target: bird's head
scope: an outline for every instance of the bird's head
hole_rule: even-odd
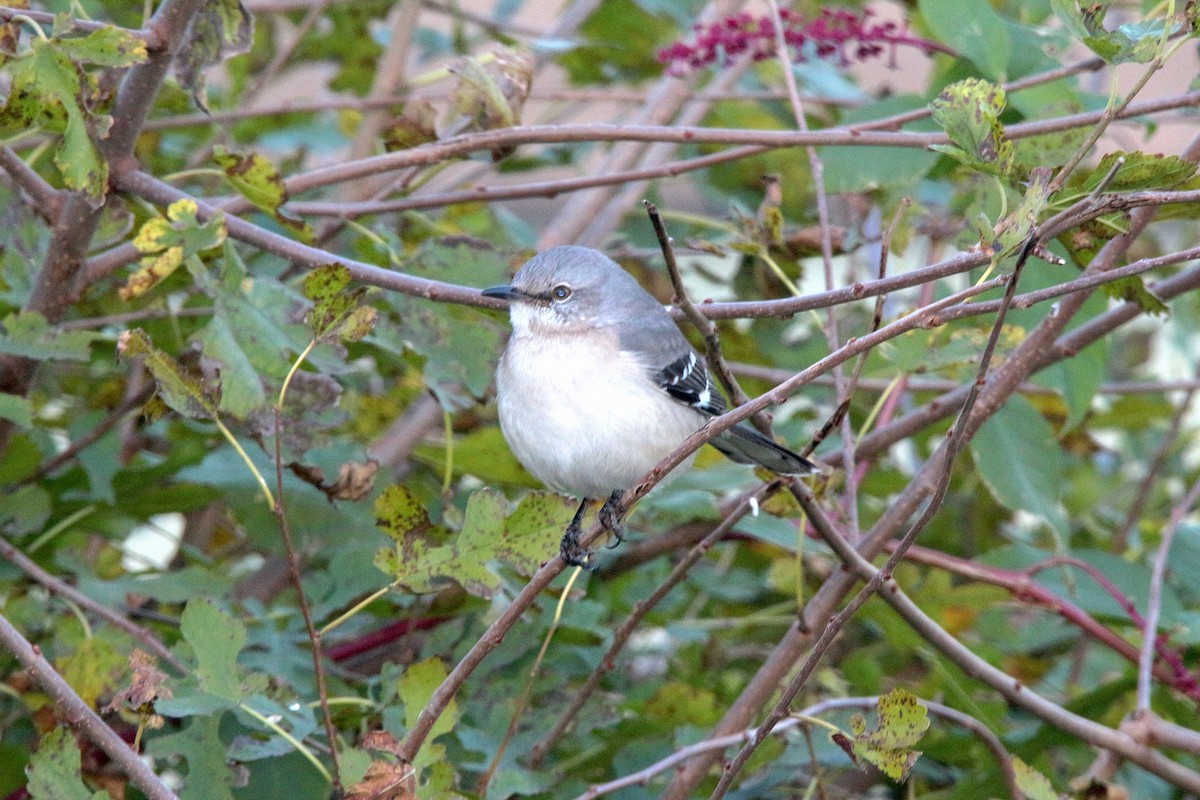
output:
[[[510,314],[515,332],[564,333],[619,325],[631,315],[638,313],[647,299],[653,301],[627,272],[602,253],[585,247],[568,246],[551,248],[534,256],[515,273],[511,284],[484,289],[482,295],[510,301]]]

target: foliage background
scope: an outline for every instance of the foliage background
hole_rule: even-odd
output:
[[[774,56],[668,76],[656,51],[740,10],[736,4],[616,0],[546,9],[509,1],[473,8],[409,1],[165,0],[157,6],[85,0],[0,9],[5,105],[0,121],[0,417],[2,421],[0,796],[229,798],[385,797],[808,796],[1034,797],[1197,796],[1200,529],[1196,526],[1197,240],[1195,8],[1123,4],[1093,20],[1069,3],[922,2],[874,9],[906,23],[918,46],[796,62],[797,98]],[[719,326],[723,355],[751,398],[772,391],[774,433],[799,449],[845,399],[849,411],[815,451],[832,471],[794,496],[705,450],[693,471],[635,505],[631,540],[603,554],[595,574],[564,574],[555,549],[572,504],[539,490],[503,445],[488,387],[507,325],[476,289],[502,282],[535,249],[569,242],[603,247],[667,302],[674,292],[640,200],[655,200],[673,237],[687,292]],[[727,771],[743,740],[697,746],[761,723],[781,696],[794,717]],[[945,299],[1012,270],[1029,236],[1043,245],[1023,267],[1011,308],[996,283],[973,306]],[[883,592],[837,615],[871,571],[838,541],[877,561],[903,554]],[[899,694],[860,730],[849,717],[898,687],[922,700],[930,718]],[[952,434],[950,422],[980,374],[989,382]],[[905,790],[864,762],[911,765]],[[829,355],[861,354],[834,372],[800,372]],[[916,544],[902,536],[928,503]]]

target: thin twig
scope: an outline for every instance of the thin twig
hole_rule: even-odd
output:
[[[691,758],[707,753],[720,752],[731,746],[748,741],[756,733],[754,728],[737,733],[709,739],[681,748],[670,755],[638,771],[609,782],[592,786],[574,800],[591,800],[631,786],[645,785],[654,777]],[[1012,766],[1012,757],[997,736],[980,721],[962,712],[934,701],[920,700],[929,713],[965,728],[978,737],[994,756],[999,764],[1011,798],[1018,800],[1023,797],[1017,784]],[[879,697],[852,697],[826,700],[800,710],[776,726],[773,733],[782,733],[797,727],[807,730],[806,720],[820,717],[830,711],[851,708],[875,709],[879,703]]]
[[[1026,241],[1005,288],[1004,300],[981,356],[975,379],[958,414],[958,418],[926,466],[926,470],[935,469],[933,480],[935,487],[925,508],[900,539],[882,568],[875,572],[861,589],[821,632],[804,664],[783,692],[779,701],[758,729],[754,738],[748,741],[724,770],[709,800],[719,800],[729,791],[735,778],[773,726],[786,716],[788,708],[842,628],[868,599],[881,589],[916,538],[937,512],[949,486],[951,472],[961,445],[968,438],[967,425],[986,379],[1008,309],[1024,266],[1033,251],[1036,240],[1031,237]],[[798,484],[793,480],[789,486],[799,499]],[[853,551],[847,544],[844,549]]]
[[[705,355],[709,368],[718,378],[734,406],[747,402],[749,398],[741,388],[724,358],[716,325],[701,313],[688,296],[675,256],[671,238],[667,233],[663,222],[656,206],[648,201],[644,201],[646,210],[656,234],[674,291],[674,303],[702,336],[705,344]],[[763,415],[759,414],[752,417],[755,425],[766,435],[770,435],[770,421]]]
[[[6,171],[17,185],[32,199],[36,211],[47,221],[53,224],[61,210],[64,200],[63,193],[55,188],[46,181],[9,147],[0,145],[0,168]]]
[[[539,766],[552,747],[567,731],[580,711],[605,677],[616,665],[615,659],[646,615],[686,576],[691,567],[719,541],[727,535],[755,504],[763,502],[778,490],[781,484],[776,481],[761,486],[741,500],[724,519],[691,548],[650,595],[637,603],[626,618],[613,632],[611,643],[590,674],[584,685],[573,694],[571,703],[548,733],[531,749],[530,762],[533,767]]]
[[[152,800],[179,800],[176,794],[167,787],[148,764],[113,730],[95,712],[54,669],[44,657],[39,648],[31,644],[4,616],[0,614],[0,645],[13,654],[26,669],[35,682],[45,690],[57,711],[67,723],[84,735],[110,758],[140,791]]]
[[[1160,444],[1149,464],[1145,475],[1139,485],[1122,526],[1113,536],[1113,545],[1116,552],[1121,553],[1127,549],[1129,537],[1134,527],[1140,521],[1155,482],[1161,477],[1160,473],[1171,450],[1175,447],[1188,409],[1200,383],[1188,389],[1176,409]]]
[[[286,500],[283,479],[281,412],[287,386],[286,380],[278,401],[273,410],[274,445],[276,488],[273,510],[279,525],[286,553],[289,573],[310,643],[310,652],[322,715],[328,741],[328,749],[332,766],[332,794],[336,797],[341,795],[342,789],[337,731],[329,705],[327,681],[323,659],[322,637],[314,622],[304,585],[299,554],[295,545],[286,508]],[[298,361],[303,359],[303,353]]]
[[[1147,609],[1138,664],[1138,671],[1136,695],[1136,712],[1145,712],[1151,710],[1151,685],[1155,651],[1158,643],[1158,625],[1162,609],[1162,594],[1167,560],[1176,532],[1185,515],[1189,513],[1200,497],[1200,478],[1197,478],[1186,495],[1173,510],[1164,529],[1153,565],[1146,603]]]
[[[13,564],[32,579],[46,588],[94,614],[107,622],[129,634],[156,656],[172,666],[181,674],[188,674],[188,668],[152,632],[90,597],[69,584],[46,571],[5,538],[0,537],[0,555]]]

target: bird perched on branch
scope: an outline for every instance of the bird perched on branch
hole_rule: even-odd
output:
[[[616,263],[595,249],[571,246],[548,249],[522,265],[509,285],[485,289],[484,296],[509,300],[512,334],[496,371],[500,426],[514,454],[528,471],[552,489],[583,499],[560,544],[562,558],[570,565],[589,566],[590,554],[578,541],[581,520],[589,500],[606,499],[599,516],[602,524],[620,537],[619,501],[622,494],[711,418],[727,409],[704,364],[661,304]],[[757,464],[779,474],[804,474],[815,469],[811,461],[779,445],[744,423],[718,434],[709,443],[737,463]],[[690,467],[692,455],[676,471]]]

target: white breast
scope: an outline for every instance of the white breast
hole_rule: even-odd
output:
[[[530,333],[512,336],[496,375],[501,428],[515,455],[532,474],[552,489],[579,497],[606,498],[614,491],[627,489],[704,423],[703,415],[673,400],[651,380],[644,365],[618,348],[615,336],[592,329],[587,334],[547,336]],[[691,457],[677,469],[684,470],[691,464]]]

